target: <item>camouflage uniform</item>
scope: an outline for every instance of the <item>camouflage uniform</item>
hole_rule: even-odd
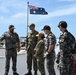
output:
[[[55,50],[54,50],[56,42],[56,38],[54,34],[51,32],[46,38],[45,44],[46,46],[46,51],[47,51],[50,44],[54,45],[54,47],[52,51],[47,55],[46,59],[48,72],[49,72],[49,75],[55,75],[54,65],[55,57]]]
[[[17,57],[17,50],[16,52],[17,43],[21,42],[19,40],[18,34],[14,32],[13,34],[9,33],[10,32],[5,32],[0,39],[1,41],[4,40],[5,40],[5,44],[6,50],[5,54],[6,58],[5,71],[7,74],[9,71],[10,64],[10,60],[12,57],[12,61],[13,65],[12,64],[13,73],[17,72],[16,71],[16,67]]]
[[[26,45],[27,49],[27,67],[28,71],[31,71],[32,67],[32,58],[33,60],[33,65],[34,71],[37,71],[37,61],[34,57],[35,51],[34,53],[34,49],[37,43],[37,39],[36,35],[39,33],[35,30],[32,34],[32,32],[28,33],[28,37],[26,41],[27,43],[27,47]]]
[[[65,31],[65,32],[61,34],[59,38],[60,50],[60,63],[59,63],[61,70],[61,75],[74,75],[74,62],[71,57],[72,57],[73,47],[74,47],[75,39],[73,35],[69,32],[66,30]]]
[[[37,57],[37,62],[38,68],[41,74],[41,75],[45,75],[44,62],[44,41],[42,40],[40,40],[37,44],[35,48],[36,50],[35,56]]]

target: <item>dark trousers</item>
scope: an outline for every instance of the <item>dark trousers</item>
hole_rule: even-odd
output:
[[[6,50],[5,56],[6,56],[5,68],[5,72],[8,73],[9,72],[10,64],[10,60],[12,57],[12,69],[15,74],[16,70],[16,66],[17,58],[17,54],[16,49],[9,49],[11,50]]]
[[[53,53],[54,54],[50,54],[46,57],[47,67],[47,68],[49,75],[57,75],[55,73],[54,64],[55,58],[55,54]]]
[[[27,67],[28,71],[31,71],[32,69],[32,64],[33,62],[33,67],[34,71],[37,71],[37,61],[35,57],[34,59],[34,51],[30,50],[28,50],[27,53]]]
[[[61,64],[63,65],[60,67],[60,75],[75,75],[74,72],[74,61],[69,57],[65,57],[67,58],[61,58],[63,59]]]

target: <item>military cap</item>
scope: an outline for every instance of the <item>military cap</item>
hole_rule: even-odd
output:
[[[10,30],[10,28],[15,29],[14,25],[10,25],[9,28]]]
[[[67,23],[64,21],[60,21],[58,25],[59,28],[60,26],[64,28],[67,28]]]
[[[49,30],[50,31],[51,30],[50,26],[46,25],[45,25],[42,30]]]
[[[36,35],[38,37],[45,38],[44,33],[40,33]]]
[[[33,23],[29,25],[29,27],[32,26],[36,27],[35,26],[35,24]]]

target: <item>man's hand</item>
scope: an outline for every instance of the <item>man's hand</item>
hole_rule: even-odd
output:
[[[20,49],[20,41],[18,44],[17,50],[19,53]]]
[[[20,47],[18,47],[17,49],[18,53],[20,51]]]
[[[27,51],[27,48],[25,48],[25,51]]]
[[[47,51],[45,54],[44,52],[44,57],[48,57],[47,56],[49,53]]]
[[[36,58],[36,55],[34,55],[34,58]]]
[[[34,52],[36,52],[36,49],[34,49]]]
[[[72,59],[75,60],[76,60],[76,54],[72,54]]]

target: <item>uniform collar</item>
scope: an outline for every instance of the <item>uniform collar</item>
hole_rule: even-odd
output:
[[[60,33],[60,35],[64,35],[67,31],[68,33],[68,30],[63,31],[65,32]]]
[[[33,34],[35,31],[34,29],[33,33],[32,31],[29,33]]]
[[[52,33],[51,31],[48,35],[48,36],[52,34]]]

